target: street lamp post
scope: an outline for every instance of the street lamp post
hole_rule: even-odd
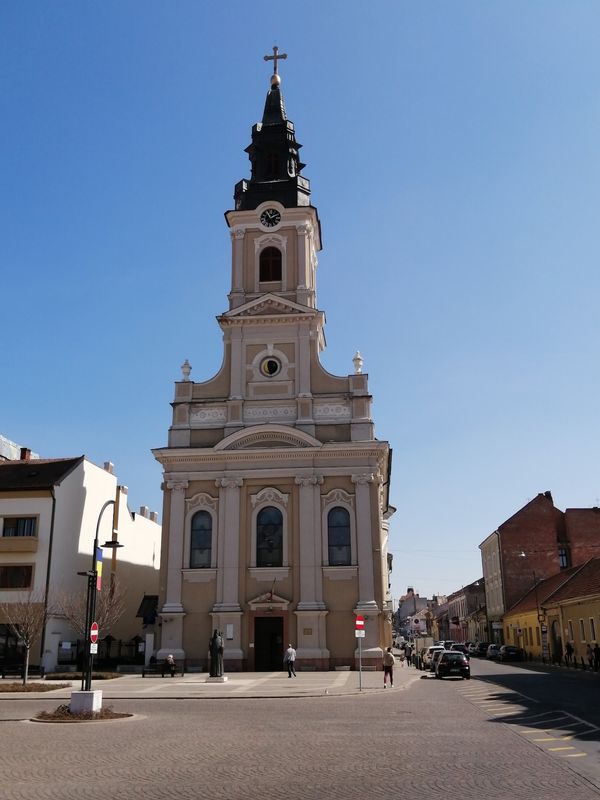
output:
[[[90,691],[91,685],[93,662],[93,655],[91,648],[90,632],[92,624],[95,620],[98,572],[98,560],[97,553],[99,546],[99,528],[104,511],[110,506],[115,506],[115,500],[106,501],[100,510],[97,522],[93,546],[91,571],[77,573],[88,577],[86,603],[86,613],[84,637],[85,648],[84,655],[84,668],[82,672],[82,679],[81,690]],[[103,543],[102,548],[116,549],[123,546],[117,541],[112,539]]]

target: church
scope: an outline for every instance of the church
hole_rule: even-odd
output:
[[[294,125],[286,116],[277,61],[287,56],[273,49],[273,72],[261,122],[254,125],[248,153],[252,176],[235,184],[233,209],[225,213],[231,241],[231,284],[227,310],[217,318],[223,333],[223,362],[218,374],[195,382],[187,359],[182,366],[182,380],[176,381],[168,446],[152,450],[164,471],[163,531],[159,602],[160,636],[157,658],[170,654],[187,661],[188,668],[206,669],[208,644],[214,628],[223,632],[225,671],[279,671],[288,642],[297,649],[297,670],[356,669],[360,653],[362,666],[380,667],[384,648],[392,644],[389,539],[391,451],[388,442],[375,439],[368,382],[359,352],[353,358],[353,373],[337,377],[323,368],[318,357],[325,346],[324,312],[316,307],[317,256],[322,246],[319,215],[310,201],[310,182],[304,175]],[[357,616],[364,617],[364,639],[354,636]]]

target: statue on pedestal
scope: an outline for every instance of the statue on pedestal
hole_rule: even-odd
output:
[[[210,662],[209,673],[210,677],[223,677],[223,653],[224,647],[222,634],[219,630],[215,629],[212,637],[209,643]]]

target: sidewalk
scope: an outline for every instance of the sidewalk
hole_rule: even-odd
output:
[[[420,680],[422,673],[415,669],[397,665],[394,670],[394,688],[383,689],[383,671],[364,671],[360,677],[357,671],[299,672],[296,678],[289,678],[285,672],[257,673],[240,672],[227,674],[227,681],[223,683],[207,682],[207,673],[189,673],[181,677],[171,677],[127,675],[112,680],[94,681],[91,689],[103,691],[103,701],[125,699],[147,700],[164,699],[189,699],[292,698],[367,694],[377,692],[398,692],[406,689],[416,680]],[[29,699],[61,700],[70,698],[71,692],[80,689],[80,680],[71,681],[71,688],[44,692],[12,693],[0,693],[0,703],[4,700]],[[7,678],[0,683],[10,683]]]

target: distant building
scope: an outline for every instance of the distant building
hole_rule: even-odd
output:
[[[32,460],[24,450],[25,459],[0,461],[0,603],[8,603],[24,597],[31,591],[51,609],[56,592],[77,593],[86,591],[86,578],[76,574],[92,569],[93,544],[101,510],[108,500],[114,503],[100,519],[98,540],[101,546],[106,540],[117,539],[124,547],[118,551],[105,551],[103,560],[102,591],[107,591],[113,574],[118,574],[120,584],[126,589],[126,611],[111,631],[113,638],[128,640],[137,636],[144,647],[142,622],[136,615],[145,594],[158,595],[161,529],[155,513],[142,509],[138,515],[127,509],[127,487],[118,485],[110,461],[102,469],[84,457]],[[43,664],[48,671],[54,669],[59,662],[74,661],[77,638],[66,619],[50,614],[38,650],[31,653],[32,664]],[[0,659],[15,655],[17,644],[4,619],[0,619]],[[153,644],[151,636],[147,644],[152,648]],[[100,631],[101,640],[107,632]]]

